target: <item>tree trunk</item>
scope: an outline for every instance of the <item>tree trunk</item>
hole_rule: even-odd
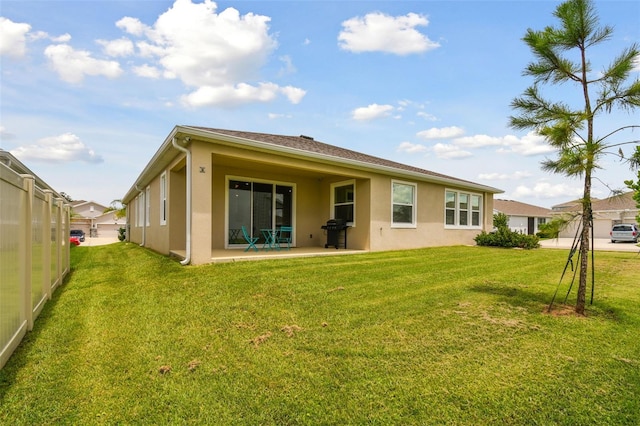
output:
[[[582,228],[580,250],[580,267],[578,292],[575,312],[583,316],[585,311],[586,297],[588,265],[589,238],[589,232],[591,228],[592,207],[591,198],[591,175],[589,171],[585,175],[583,202]]]

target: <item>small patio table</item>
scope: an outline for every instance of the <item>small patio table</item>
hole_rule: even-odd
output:
[[[273,249],[280,250],[280,246],[277,238],[278,234],[278,230],[268,229],[261,229],[262,234],[265,239],[262,249],[267,251]]]

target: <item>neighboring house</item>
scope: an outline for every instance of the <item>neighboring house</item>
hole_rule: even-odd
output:
[[[474,238],[481,230],[490,231],[492,227],[493,194],[503,192],[498,189],[322,143],[307,136],[287,136],[177,125],[168,136],[121,201],[127,206],[129,240],[164,254],[177,254],[184,257],[183,263],[203,264],[212,261],[212,251],[240,249],[248,246],[241,233],[242,225],[255,237],[260,237],[260,229],[278,229],[282,226],[294,227],[292,247],[325,247],[326,237],[321,227],[330,219],[342,219],[348,222],[348,249],[376,251],[474,243]]]
[[[609,238],[611,229],[615,224],[622,223],[636,223],[636,217],[640,211],[632,197],[633,191],[603,199],[592,199],[593,223],[593,234],[594,238]],[[580,215],[582,208],[580,200],[576,200],[551,207],[554,215],[563,215],[569,218],[573,217],[572,221],[568,227],[560,232],[560,237],[571,238],[575,237],[577,229],[575,228],[581,219]]]
[[[71,203],[72,210],[71,225],[71,229],[80,229],[84,231],[87,237],[101,237],[114,238],[118,236],[118,229],[122,227],[126,226],[126,218],[115,218],[115,211],[105,212],[107,207],[96,202],[92,201],[78,200]]]
[[[551,210],[541,207],[511,200],[494,199],[493,213],[503,213],[508,216],[508,225],[511,230],[525,234],[534,235],[538,232],[539,226],[551,220]]]

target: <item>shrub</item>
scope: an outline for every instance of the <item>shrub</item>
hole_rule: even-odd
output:
[[[541,238],[558,238],[560,231],[567,227],[568,223],[570,222],[570,218],[562,217],[557,217],[552,220],[546,223],[539,226],[539,230],[536,235]]]
[[[507,227],[508,217],[503,213],[496,213],[494,217],[493,223],[497,230],[490,233],[483,231],[478,235],[474,239],[477,245],[482,246],[531,249],[539,247],[539,237],[535,235],[528,235],[513,231]]]

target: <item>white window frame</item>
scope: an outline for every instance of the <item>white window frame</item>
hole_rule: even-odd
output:
[[[144,198],[143,193],[141,193],[137,196],[136,201],[136,227],[142,227],[144,223],[144,218],[143,214],[144,210]]]
[[[445,188],[444,207],[444,226],[448,229],[482,229],[483,227],[484,208],[483,199],[483,194],[469,191]],[[447,193],[455,193],[455,200],[454,223],[453,225],[446,223],[447,210],[452,210],[446,206],[447,198]],[[477,210],[479,217],[478,225],[473,225],[473,205],[472,201],[473,197],[478,197],[479,201],[479,210]],[[464,211],[460,207],[461,194],[463,195],[467,195],[467,207]],[[460,225],[461,210],[466,212],[467,224],[465,225]]]
[[[145,222],[145,226],[148,227],[150,226],[150,222],[151,200],[151,190],[150,186],[147,186],[145,192]]]
[[[391,228],[416,228],[417,226],[416,217],[417,219],[417,185],[416,183],[397,180],[391,180]],[[395,185],[402,185],[412,187],[413,191],[413,198],[411,203],[407,204],[398,203],[394,202],[394,193]],[[412,215],[410,223],[398,222],[399,223],[394,222],[394,205],[412,206]]]
[[[297,212],[297,183],[264,179],[259,179],[251,177],[234,175],[226,175],[225,180],[225,248],[228,248],[236,246],[235,244],[229,244],[229,181],[243,181],[247,182],[272,184],[274,187],[274,191],[276,186],[286,186],[291,187],[293,192],[292,197],[292,207],[291,216],[292,226],[295,232],[297,224],[296,222]],[[273,221],[275,221],[276,209],[276,200],[274,196],[272,209],[273,213]],[[292,246],[296,245],[296,232],[292,236]]]
[[[167,176],[166,171],[161,174],[160,179],[160,221],[160,225],[166,225],[167,221],[167,180]]]
[[[352,227],[356,227],[356,183],[354,178],[350,180],[333,183],[330,186],[330,218],[335,220],[335,209],[336,205],[335,200],[335,188],[346,186],[353,185],[353,202],[347,203],[342,203],[338,205],[347,205],[351,204],[353,207],[353,221],[346,224]]]

